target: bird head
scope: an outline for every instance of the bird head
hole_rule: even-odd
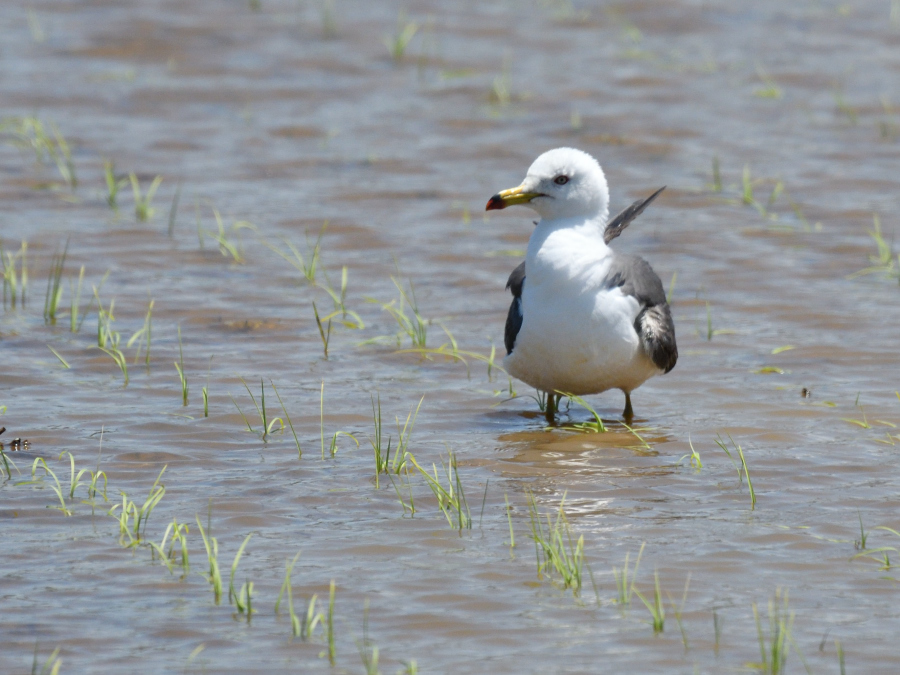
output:
[[[550,220],[573,217],[600,218],[605,221],[608,216],[609,193],[605,176],[599,164],[591,155],[573,148],[558,148],[543,153],[534,161],[521,185],[495,194],[487,203],[486,210],[502,209],[515,204],[524,204],[536,211],[543,219]]]

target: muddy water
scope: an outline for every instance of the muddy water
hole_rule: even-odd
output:
[[[781,588],[794,615],[788,669],[839,672],[838,640],[849,672],[896,672],[899,616],[893,570],[855,553],[862,519],[869,549],[900,544],[883,526],[898,528],[898,284],[884,275],[848,276],[870,264],[872,213],[880,214],[888,242],[896,228],[900,26],[891,23],[889,3],[641,3],[303,3],[262,0],[256,11],[245,2],[37,2],[0,8],[3,115],[54,121],[70,144],[79,184],[67,189],[54,167],[7,143],[0,146],[1,242],[7,252],[28,241],[28,302],[0,314],[0,439],[20,472],[0,485],[0,671],[27,672],[37,644],[39,668],[57,647],[64,672],[329,672],[322,628],[309,641],[293,640],[287,612],[273,613],[286,562],[301,550],[292,578],[298,613],[315,593],[323,611],[334,579],[336,671],[363,672],[364,610],[383,673],[415,659],[421,672],[730,672],[760,659],[753,605],[767,626],[767,604]],[[413,282],[421,316],[441,321],[465,350],[485,355],[502,342],[506,275],[520,258],[532,226],[524,209],[481,216],[486,197],[517,182],[538,152],[565,143],[597,155],[610,178],[613,211],[665,183],[669,190],[615,245],[648,258],[672,291],[681,357],[676,370],[643,386],[634,397],[643,444],[619,425],[620,393],[590,397],[611,430],[605,435],[545,429],[529,390],[484,366],[396,352],[396,341],[360,344],[398,331],[381,304],[399,296],[390,276]],[[380,394],[386,436],[424,398],[408,448],[424,467],[455,451],[474,526],[461,534],[449,527],[421,475],[410,474],[416,515],[404,511],[389,480],[374,485],[371,400]],[[594,576],[576,600],[552,578],[538,578],[529,530],[528,492],[544,513],[564,505]],[[163,467],[166,492],[147,524],[146,537],[158,543],[172,518],[189,525],[190,574],[169,573],[146,546],[121,547],[118,522],[105,513],[124,493],[141,504]],[[364,329],[333,325],[326,361],[310,303],[331,312],[331,299],[269,248],[307,252],[326,220],[317,282],[337,287],[347,266],[346,307],[360,316]],[[78,333],[69,332],[70,284],[84,264],[83,311],[96,284],[104,307],[115,299],[114,326],[130,364],[128,387],[111,358],[96,349],[96,304]],[[69,493],[67,450],[80,468],[106,472],[111,503],[90,507],[82,484],[62,515],[49,478],[28,485],[33,458],[43,456]],[[652,602],[654,570],[668,605],[664,632],[655,636],[642,603],[619,607],[613,571],[645,544],[635,587]],[[129,186],[122,187],[117,214],[106,205],[103,160],[147,186],[163,175],[149,222],[136,222]],[[301,460],[289,429],[264,438],[247,430],[237,405],[257,432],[261,423],[240,377],[257,396],[264,378],[268,416],[284,417],[269,381],[277,386],[302,446]],[[69,239],[58,325],[46,326],[41,312],[51,257]],[[238,546],[252,532],[234,580],[255,582],[251,623],[227,600],[228,575]],[[195,515],[217,538],[227,591],[216,606]],[[150,369],[124,343],[141,327],[149,299],[154,299]],[[420,25],[403,58],[392,62],[382,38],[397,32],[398,15]],[[757,503],[715,438],[729,434],[743,448]],[[243,262],[218,250],[214,207]],[[338,438],[336,456],[322,459],[321,429],[355,433]],[[177,371],[179,325],[189,394],[184,408]],[[741,203],[744,166],[760,208]],[[448,341],[436,322],[427,333],[430,348]],[[509,498],[516,545],[511,551],[504,496]],[[574,406],[562,422],[584,422],[590,415]],[[713,188],[712,158],[721,166],[722,193]],[[8,452],[15,436],[29,439],[29,451]],[[170,205],[180,184],[180,202],[168,237]],[[698,470],[684,458],[693,444],[703,464]],[[674,611],[690,576],[679,628]]]

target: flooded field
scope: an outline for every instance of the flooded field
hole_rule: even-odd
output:
[[[0,672],[712,673],[735,672],[893,673],[897,671],[900,456],[900,259],[894,244],[900,188],[900,5],[896,2],[480,2],[224,1],[37,1],[0,7],[0,233],[5,291],[0,323],[0,473]],[[676,369],[634,392],[635,429],[623,427],[619,391],[589,397],[607,430],[575,428],[594,416],[575,403],[548,429],[532,391],[501,370],[508,273],[523,257],[533,220],[527,209],[483,212],[490,195],[518,183],[537,154],[566,144],[596,155],[609,179],[613,213],[664,184],[669,188],[612,246],[648,258],[670,292],[681,355]]]

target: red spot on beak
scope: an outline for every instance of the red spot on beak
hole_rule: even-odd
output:
[[[500,194],[496,194],[491,197],[487,203],[485,211],[496,210],[500,210],[505,208],[506,204]]]

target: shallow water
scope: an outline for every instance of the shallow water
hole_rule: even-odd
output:
[[[28,240],[28,302],[0,314],[0,427],[31,442],[28,451],[7,453],[22,473],[0,484],[3,551],[0,561],[0,671],[27,672],[37,643],[40,665],[58,646],[64,672],[264,672],[330,670],[320,628],[310,641],[292,640],[289,617],[273,613],[286,562],[302,551],[292,575],[298,612],[314,592],[322,604],[335,580],[336,671],[360,672],[365,607],[382,672],[394,673],[412,658],[422,672],[730,672],[760,659],[753,604],[767,626],[767,602],[782,588],[794,613],[789,670],[838,673],[837,639],[850,672],[895,672],[900,624],[893,570],[856,555],[862,519],[870,548],[897,546],[897,509],[900,408],[897,354],[900,296],[896,276],[848,276],[870,265],[872,213],[880,214],[888,242],[896,228],[900,27],[890,22],[890,4],[667,2],[609,4],[429,2],[317,4],[262,0],[257,12],[243,2],[41,2],[0,8],[2,114],[54,121],[71,146],[80,185],[69,191],[52,165],[36,165],[33,153],[0,143],[0,242],[9,253]],[[681,358],[674,372],[645,384],[633,397],[646,448],[620,425],[621,393],[589,397],[611,429],[604,435],[545,429],[529,391],[483,365],[396,352],[396,343],[360,344],[396,332],[397,324],[379,305],[399,296],[390,276],[412,281],[422,316],[441,321],[465,350],[485,355],[500,344],[509,295],[502,289],[530,234],[530,211],[481,212],[489,195],[517,183],[537,153],[565,143],[597,155],[611,184],[613,212],[665,183],[669,189],[614,245],[647,258],[672,292]],[[425,467],[455,451],[475,527],[460,534],[449,526],[421,475],[409,474],[416,514],[405,513],[388,478],[374,485],[371,397],[380,394],[386,436],[424,397],[408,448]],[[41,315],[51,256],[69,239],[61,306],[70,306],[70,280],[84,264],[83,310],[106,272],[99,294],[124,342],[142,326],[149,298],[154,300],[150,369],[128,356],[130,383],[96,346],[96,310],[73,335],[65,308],[53,327]],[[529,491],[542,512],[554,513],[563,497],[573,533],[581,535],[598,594],[587,577],[579,599],[536,572],[528,515]],[[122,492],[141,504],[163,467],[166,492],[145,530],[158,543],[172,518],[189,525],[190,575],[168,572],[147,547],[121,547],[117,520],[105,514]],[[326,361],[310,303],[330,313],[331,299],[264,244],[307,252],[325,221],[318,281],[339,287],[342,267],[348,267],[346,305],[366,323],[359,331],[334,324]],[[253,622],[213,600],[196,519],[209,514],[227,587],[233,554],[252,532],[234,580],[255,582]],[[81,468],[105,470],[111,502],[91,510],[83,484],[63,516],[49,479],[28,485],[33,458],[43,456],[68,490],[66,450]],[[667,604],[664,633],[654,636],[644,605],[617,606],[614,573],[645,544],[635,586],[651,600],[655,569]],[[150,222],[135,222],[130,186],[120,192],[118,215],[105,204],[103,159],[148,184],[163,175]],[[289,429],[263,439],[247,431],[234,400],[257,430],[258,417],[241,377],[257,397],[264,378],[268,413],[283,417],[270,382],[277,386],[303,448],[301,460]],[[403,60],[393,63],[381,39],[396,31],[399,13],[421,25]],[[714,439],[730,435],[743,448],[757,500],[753,510],[747,486]],[[337,429],[354,433],[361,444],[340,436],[336,457],[321,458],[320,395],[323,381],[325,444]],[[219,253],[212,207],[217,208],[244,262]],[[190,400],[183,408],[177,371],[179,324]],[[741,201],[745,165],[764,214]],[[430,348],[448,341],[438,322],[427,331]],[[167,235],[170,204],[182,185],[172,238]],[[721,166],[723,193],[711,188],[713,157]],[[517,546],[510,550],[505,498],[509,498]],[[563,422],[586,421],[590,414],[574,405]],[[703,463],[697,471],[684,458],[693,444]],[[679,629],[674,610],[690,577]],[[209,390],[209,418],[203,417],[203,386]],[[333,7],[334,36],[321,10]]]

